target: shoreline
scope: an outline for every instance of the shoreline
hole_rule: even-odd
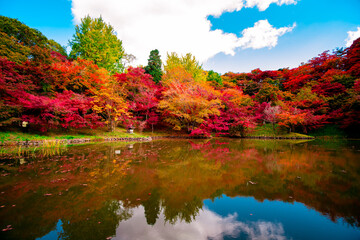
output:
[[[53,146],[59,144],[69,145],[76,144],[99,142],[122,141],[130,142],[133,141],[151,141],[152,139],[151,137],[143,138],[127,138],[121,137],[123,138],[105,138],[101,139],[97,138],[93,139],[89,138],[69,139],[55,139],[39,140],[17,141],[5,141],[1,143],[0,142],[0,146],[42,146],[46,145]]]
[[[148,142],[153,140],[162,139],[212,139],[207,137],[193,136],[187,136],[183,135],[181,136],[165,136],[133,137],[135,138],[127,137],[119,137],[97,138],[89,138],[67,139],[53,139],[39,140],[17,141],[8,141],[0,142],[0,146],[43,146],[45,145],[52,146],[60,144],[68,145],[77,144],[89,143],[98,142],[118,142],[116,141],[123,142]],[[231,137],[229,138],[250,139],[267,139],[272,140],[276,139],[281,140],[281,139],[294,140],[306,140],[317,139],[314,137],[292,137],[270,136],[247,136],[245,137]]]

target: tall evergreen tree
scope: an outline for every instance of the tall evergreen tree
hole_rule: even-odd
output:
[[[149,57],[148,61],[148,65],[145,68],[146,73],[150,74],[153,78],[153,80],[155,83],[159,83],[163,74],[162,71],[161,66],[162,68],[162,62],[159,53],[160,52],[156,49],[151,51]]]

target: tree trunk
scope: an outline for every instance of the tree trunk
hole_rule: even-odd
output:
[[[115,121],[116,120],[110,119],[109,124],[109,130],[110,132],[114,132],[115,128],[115,124],[116,126]]]

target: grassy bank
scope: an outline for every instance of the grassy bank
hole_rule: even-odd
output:
[[[352,136],[348,136],[348,134],[342,129],[339,126],[335,125],[327,125],[323,127],[310,132],[309,134],[317,138],[332,139],[343,139],[351,137]]]
[[[286,132],[288,131],[275,126],[274,130],[272,124],[265,124],[261,126],[258,126],[246,136],[251,137],[261,137],[268,138],[266,137],[286,138],[300,138],[298,139],[305,138],[313,138],[313,136],[297,133],[292,132],[290,133]]]
[[[106,128],[92,129],[73,130],[65,132],[55,131],[44,133],[35,132],[23,133],[16,129],[0,132],[0,143],[11,141],[11,142],[28,141],[54,140],[57,139],[90,139],[93,141],[101,141],[107,138],[140,138],[168,136],[182,136],[189,135],[185,132],[174,131],[171,129],[158,129],[153,132],[150,130],[140,133],[135,131],[134,134],[127,133],[126,129],[118,127],[112,132],[107,131]],[[273,128],[272,124],[264,124],[266,125],[258,126],[247,135],[247,137],[278,138],[288,138],[292,139],[294,138],[299,139],[328,136],[334,138],[344,138],[345,136],[342,132],[334,128],[321,129],[316,132],[313,132],[308,135],[293,132],[289,133],[285,130],[278,127]]]
[[[102,139],[114,137],[121,138],[145,138],[149,136],[149,135],[137,133],[131,134],[127,133],[126,129],[122,128],[116,128],[114,132],[109,132],[104,129],[99,129],[93,130],[95,129],[74,130],[66,132],[58,132],[54,131],[45,133],[34,132],[26,133],[21,132],[15,129],[7,131],[0,132],[0,141],[1,143],[9,141],[35,141],[44,140],[67,139],[90,139],[94,140],[98,139],[100,142]]]

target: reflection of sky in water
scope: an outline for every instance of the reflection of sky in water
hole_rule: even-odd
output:
[[[216,199],[213,203],[211,200],[205,200],[204,205],[211,211],[215,212],[223,217],[230,213],[237,212],[238,216],[236,221],[243,222],[253,222],[257,223],[259,222],[270,223],[276,226],[281,226],[283,229],[283,239],[337,239],[360,239],[360,230],[352,227],[342,221],[338,221],[338,223],[334,223],[327,217],[312,209],[310,209],[303,204],[297,202],[287,203],[280,201],[273,201],[265,200],[262,202],[257,201],[251,197],[239,197],[231,198],[224,195],[220,199]],[[248,235],[248,239],[280,239],[282,238],[270,237],[263,235],[259,236]]]
[[[37,238],[37,240],[47,240],[58,239],[58,237],[59,233],[63,231],[62,226],[62,222],[63,221],[59,220],[56,225],[56,230],[50,232],[44,236],[40,238]]]
[[[116,235],[111,239],[136,239],[140,240],[144,239],[169,240],[190,240],[194,239],[199,240],[245,239],[264,240],[307,239],[359,239],[360,235],[360,230],[349,226],[342,221],[335,223],[326,217],[300,203],[285,203],[281,201],[267,201],[260,202],[251,197],[239,197],[231,198],[224,195],[221,198],[214,201],[206,200],[202,209],[191,223],[178,220],[173,224],[166,222],[163,209],[154,225],[148,225],[146,220],[144,207],[141,205],[130,210],[132,216],[128,220],[120,222],[116,230]],[[56,239],[63,230],[61,220],[59,220],[54,231],[52,231],[39,239]]]
[[[116,237],[113,239],[182,239],[186,240],[193,239],[202,240],[211,239],[218,240],[223,239],[225,235],[236,239],[240,234],[244,234],[248,236],[252,239],[285,239],[284,234],[284,230],[281,223],[274,223],[262,221],[244,223],[237,221],[237,213],[223,217],[205,208],[199,214],[193,222],[189,223],[178,221],[173,225],[165,222],[163,212],[154,226],[147,225],[144,213],[144,209],[141,205],[140,207],[133,209],[133,214],[132,218],[120,224],[116,231]]]
[[[360,233],[359,229],[352,228],[342,222],[335,223],[326,217],[300,203],[286,203],[279,201],[269,201],[259,202],[252,198],[248,197],[240,197],[232,198],[224,196],[214,201],[205,200],[203,208],[191,223],[187,223],[183,221],[178,221],[173,225],[164,221],[164,216],[162,212],[153,226],[147,224],[144,214],[144,209],[142,206],[132,209],[133,215],[129,220],[120,223],[116,231],[116,236],[112,239],[212,239],[216,240],[225,239],[255,239],[259,240],[272,239],[278,240],[283,239],[359,239]]]

